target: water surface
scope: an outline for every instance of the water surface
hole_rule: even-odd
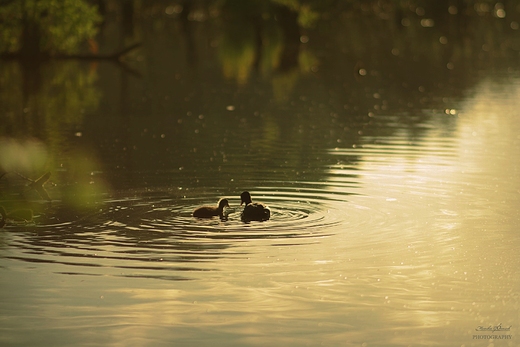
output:
[[[424,88],[404,99],[391,87],[400,84],[381,71],[363,85],[342,83],[355,67],[339,65],[325,44],[322,51],[309,49],[323,60],[319,72],[301,74],[293,89],[281,96],[263,79],[232,83],[222,76],[201,76],[204,67],[180,77],[180,84],[171,83],[176,67],[168,71],[162,54],[141,79],[123,74],[118,66],[99,63],[100,86],[90,85],[84,112],[83,119],[62,125],[58,133],[36,141],[48,154],[47,165],[54,176],[45,187],[54,201],[46,202],[32,192],[25,192],[35,214],[33,222],[9,221],[0,233],[0,344],[11,346],[53,345],[160,346],[251,346],[262,345],[307,346],[490,346],[490,340],[476,340],[477,328],[500,325],[510,330],[493,333],[509,338],[491,341],[494,346],[515,346],[520,324],[519,280],[520,170],[520,75],[518,66],[480,69],[478,75],[448,85],[441,75],[432,84],[447,85],[425,94]],[[239,194],[244,190],[272,208],[270,221],[242,223]],[[224,196],[232,205],[227,219],[194,219],[190,213],[201,204],[214,204]],[[26,181],[10,172],[2,178],[3,204],[13,209],[12,192]],[[30,147],[25,137],[5,130],[3,146],[12,150],[12,138]],[[144,47],[151,50],[165,38],[159,36]],[[78,73],[85,73],[88,64],[77,65]],[[80,209],[72,203],[78,200],[89,208]],[[201,60],[215,64],[203,51]],[[114,75],[125,88],[115,87]],[[48,74],[58,67],[46,66]],[[20,122],[8,121],[24,129]]]

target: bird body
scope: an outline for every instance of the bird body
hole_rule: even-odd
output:
[[[193,217],[204,218],[212,218],[210,217],[218,216],[223,217],[224,213],[223,213],[225,207],[229,207],[229,204],[227,199],[221,199],[216,207],[214,206],[203,206],[196,208],[193,212]]]
[[[242,220],[246,222],[253,221],[265,221],[270,219],[270,209],[265,204],[258,202],[252,202],[251,196],[249,192],[245,191],[241,194],[241,205],[246,204],[242,213]]]

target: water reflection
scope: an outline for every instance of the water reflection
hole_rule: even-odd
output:
[[[140,35],[144,44],[129,63],[143,73],[139,77],[108,63],[46,63],[41,66],[39,88],[5,88],[24,84],[23,66],[11,62],[0,65],[1,102],[0,204],[10,211],[18,204],[26,204],[36,212],[32,223],[6,223],[0,234],[0,315],[4,329],[0,341],[8,345],[75,344],[84,341],[100,344],[272,345],[471,345],[475,327],[490,324],[518,325],[517,227],[519,138],[517,56],[514,43],[513,10],[507,22],[480,7],[464,9],[479,12],[479,16],[461,15],[463,7],[437,13],[435,4],[402,8],[341,3],[334,11],[322,8],[279,8],[280,4],[229,2],[214,4],[185,2],[173,4],[146,2],[133,30],[121,29],[115,21],[105,23],[106,46],[113,45],[111,32],[131,40]],[[271,207],[270,221],[246,224],[240,220],[239,194],[246,189]],[[229,199],[232,209],[228,219],[197,220],[190,215],[196,206],[213,203],[223,196]],[[43,201],[34,191],[22,198],[27,183],[18,173],[35,180],[49,170],[53,174],[45,186],[52,201]],[[315,19],[316,27],[301,24],[302,12]],[[262,6],[260,16],[248,6]]]
[[[287,162],[300,167],[293,172],[301,173],[314,148],[322,147],[324,140],[328,146],[343,147],[359,143],[359,137],[370,135],[371,129],[386,132],[374,134],[392,136],[403,121],[409,123],[411,141],[421,137],[424,130],[419,124],[432,115],[422,114],[411,118],[405,111],[395,118],[395,126],[373,127],[374,123],[387,116],[389,110],[427,108],[432,103],[442,110],[454,107],[445,96],[458,96],[459,84],[466,87],[474,83],[470,76],[471,64],[451,71],[442,64],[443,54],[429,57],[436,60],[417,60],[418,53],[425,50],[418,45],[407,45],[411,51],[381,45],[379,54],[369,54],[358,45],[362,42],[379,39],[369,30],[361,30],[360,19],[339,22],[327,21],[341,26],[335,31],[357,33],[355,37],[345,36],[340,45],[320,44],[328,41],[320,37],[320,32],[311,30],[312,21],[304,24],[280,20],[281,12],[300,17],[308,16],[303,6],[292,12],[278,6],[262,5],[262,10],[243,8],[232,2],[226,2],[218,14],[236,19],[221,23],[208,20],[211,10],[183,3],[178,9],[165,10],[166,17],[155,20],[143,18],[144,34],[155,39],[146,41],[142,54],[155,61],[161,74],[156,74],[151,69],[145,93],[141,95],[141,82],[122,73],[115,79],[109,77],[108,67],[103,64],[95,64],[80,94],[87,97],[101,70],[103,78],[100,89],[107,100],[118,100],[119,106],[99,105],[99,97],[87,98],[74,109],[64,109],[67,115],[90,113],[110,116],[102,117],[92,115],[84,122],[82,117],[77,118],[72,126],[62,125],[52,136],[52,153],[65,153],[63,133],[76,134],[97,133],[103,140],[83,136],[82,143],[96,147],[100,162],[116,164],[104,171],[132,168],[107,177],[109,182],[116,187],[127,180],[137,180],[135,172],[190,167],[194,161],[202,163],[210,159],[229,163],[234,159],[226,155],[226,147],[236,148],[238,142],[249,145],[242,151],[250,156],[243,158],[233,155],[237,160],[259,162],[284,167]],[[206,37],[212,45],[207,49],[216,51],[221,60],[222,76],[200,66],[197,73],[185,72],[185,58],[171,55],[170,48],[160,55],[156,47],[171,47],[171,35],[186,36],[188,42]],[[443,44],[432,38],[446,30],[455,32],[456,24],[435,19],[435,32],[427,34],[422,26],[402,25],[405,16],[410,24],[433,9],[424,8],[420,11],[400,13],[398,22],[384,22],[398,38],[409,38],[403,30],[425,34],[430,39],[422,41],[444,52],[460,49],[458,40]],[[236,62],[234,51],[243,51],[241,47],[251,47],[253,53],[245,55],[262,57],[263,75],[272,85],[250,77],[255,64]],[[298,52],[298,59],[290,58],[298,69],[280,69],[286,72],[275,72],[282,63],[283,50]],[[217,27],[223,38],[209,36],[194,29],[203,17],[205,25]],[[189,27],[179,31],[172,26],[166,34],[152,27],[153,23],[173,24],[177,19]],[[262,27],[261,34],[255,33],[256,20],[244,21],[243,11],[253,14],[264,13],[258,20]],[[289,146],[297,150],[289,160],[276,154],[277,148]],[[232,75],[242,76],[238,87],[224,82]],[[199,146],[203,136],[210,136],[212,146]],[[394,59],[370,60],[392,52]],[[203,61],[211,60],[211,54],[195,54]],[[243,39],[226,40],[226,35],[242,35]],[[242,71],[228,74],[226,65]],[[301,31],[306,31],[306,44],[301,44]],[[432,70],[436,66],[433,79],[423,73]],[[474,47],[481,45],[478,38],[472,38]],[[76,100],[77,96],[67,94],[67,100]],[[296,42],[300,48],[286,48]],[[377,18],[369,23],[382,25]],[[324,118],[325,122],[315,122],[316,117]],[[238,47],[227,49],[227,42]],[[161,8],[153,5],[150,12]],[[43,94],[42,98],[51,99],[50,95]],[[293,28],[283,28],[288,22]],[[74,87],[62,94],[74,92]],[[399,15],[390,11],[387,16]],[[104,30],[111,30],[109,22]],[[121,180],[123,173],[130,176]],[[67,65],[77,69],[78,64]],[[362,66],[364,75],[358,73]],[[420,75],[422,81],[414,80]]]

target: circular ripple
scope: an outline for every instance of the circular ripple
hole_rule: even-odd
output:
[[[262,197],[261,201],[269,206],[271,210],[271,219],[263,222],[252,222],[246,223],[241,221],[241,214],[242,208],[239,204],[239,200],[229,197],[231,208],[227,210],[227,217],[223,220],[217,217],[209,219],[192,218],[191,214],[194,209],[204,203],[204,201],[184,199],[179,202],[186,205],[169,207],[171,208],[157,207],[143,222],[148,229],[162,230],[177,236],[193,238],[199,237],[224,239],[295,238],[303,238],[323,236],[327,235],[327,229],[340,223],[341,219],[337,211],[317,203],[303,202],[299,200],[290,198],[284,199],[283,204],[277,199],[270,199],[266,197]]]
[[[267,240],[267,245],[286,246],[315,243],[341,229],[337,226],[345,222],[344,213],[340,207],[341,199],[326,199],[318,195],[314,188],[296,190],[290,187],[251,191],[254,201],[262,201],[271,208],[271,219],[264,222],[242,223],[239,194],[227,195],[221,193],[219,189],[213,189],[206,192],[182,192],[187,194],[174,197],[165,195],[161,192],[137,198],[127,198],[107,200],[102,208],[96,213],[72,221],[65,212],[47,216],[46,221],[39,220],[36,227],[20,229],[12,236],[18,252],[10,258],[27,262],[50,263],[66,267],[59,271],[69,274],[125,276],[131,277],[140,276],[176,280],[190,279],[196,271],[209,271],[215,261],[223,257],[241,257],[253,252],[259,241]],[[229,198],[231,207],[225,221],[217,217],[207,219],[193,218],[192,211],[198,206],[215,204],[222,197]],[[172,270],[177,274],[172,277]]]

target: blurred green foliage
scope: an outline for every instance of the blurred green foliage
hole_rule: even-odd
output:
[[[30,54],[43,53],[52,55],[58,53],[73,53],[88,39],[93,38],[98,32],[97,25],[101,20],[96,7],[91,5],[87,1],[77,0],[21,0],[17,1],[6,1],[0,2],[0,52],[19,52],[23,54]]]
[[[46,172],[52,172],[51,183],[47,189],[51,199],[64,201],[68,206],[77,209],[93,204],[100,195],[107,192],[108,188],[101,179],[93,179],[92,172],[100,171],[100,166],[95,157],[89,150],[81,149],[81,131],[85,115],[98,109],[102,93],[95,87],[98,77],[95,63],[88,65],[73,61],[49,63],[32,69],[13,61],[0,64],[0,154],[0,174],[5,173],[0,180],[0,204],[8,210],[15,208],[30,206],[35,209],[31,201],[42,199],[33,191],[29,191],[26,187],[28,181],[20,178],[18,174],[34,179]],[[35,78],[39,79],[37,83],[31,83]],[[11,88],[20,85],[24,88]]]

